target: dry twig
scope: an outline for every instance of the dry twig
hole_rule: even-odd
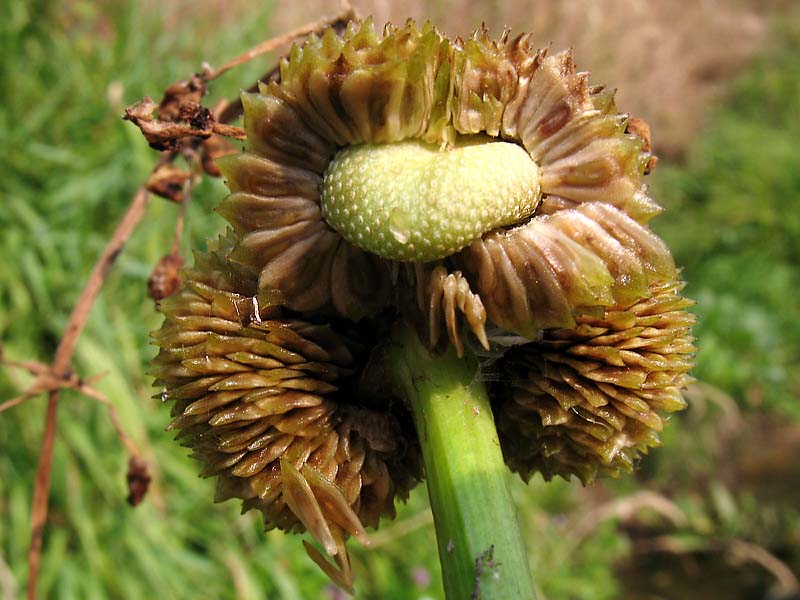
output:
[[[295,40],[313,33],[322,31],[328,27],[347,22],[356,18],[355,11],[349,3],[343,1],[340,13],[331,18],[324,18],[318,21],[306,24],[282,35],[265,41],[244,53],[227,62],[217,69],[206,68],[203,75],[205,81],[211,81],[234,67],[242,65],[257,57],[287,45]]]
[[[150,192],[184,205],[185,191],[194,176],[193,171],[219,176],[213,159],[232,151],[224,138],[244,139],[244,129],[227,124],[239,115],[240,107],[238,100],[220,103],[212,111],[200,104],[208,83],[229,70],[311,33],[320,32],[329,26],[340,28],[356,16],[350,4],[344,1],[340,13],[334,17],[319,20],[262,43],[213,70],[208,66],[201,73],[168,87],[159,105],[147,98],[127,109],[123,117],[137,125],[152,147],[164,151],[144,185],[137,190],[124,216],[94,267],[71,314],[56,351],[52,365],[34,362],[17,362],[0,359],[6,366],[27,370],[35,376],[34,383],[20,396],[0,404],[0,413],[43,393],[48,393],[44,431],[33,491],[27,596],[29,600],[35,599],[41,559],[44,529],[48,515],[48,501],[60,390],[67,387],[107,405],[110,420],[123,444],[131,456],[128,473],[129,503],[138,504],[146,492],[150,477],[138,450],[123,428],[112,402],[90,384],[98,378],[83,380],[70,367],[77,342],[87,321],[92,307],[110,271],[128,239],[144,216]],[[185,207],[182,205],[176,225],[170,268],[175,268],[177,252],[182,232]],[[189,171],[177,168],[173,163],[181,155],[196,167]],[[273,68],[265,77],[273,76],[278,71]]]
[[[571,542],[576,547],[602,523],[610,519],[625,520],[632,518],[638,512],[645,509],[653,511],[670,522],[675,527],[685,526],[688,520],[685,514],[673,501],[659,493],[648,490],[644,490],[633,494],[612,500],[586,512],[568,528],[571,534]]]
[[[735,538],[727,540],[708,540],[701,544],[696,544],[688,546],[670,535],[664,535],[637,542],[636,551],[641,554],[652,553],[666,553],[681,555],[699,551],[712,552],[721,552],[727,554],[731,560],[737,563],[751,562],[760,566],[775,578],[777,597],[793,598],[800,592],[800,582],[789,566],[761,545]]]
[[[144,215],[149,197],[146,188],[140,188],[136,194],[124,217],[94,268],[69,319],[65,332],[57,348],[51,372],[54,379],[69,381],[71,360],[78,339],[88,318],[92,306],[109,272],[125,243]],[[45,428],[37,470],[32,504],[31,527],[31,541],[28,556],[29,571],[28,590],[28,599],[32,600],[36,598],[36,585],[40,566],[44,527],[47,520],[54,442],[57,425],[56,421],[60,386],[50,390],[45,420]]]
[[[800,590],[800,582],[788,565],[762,546],[739,539],[733,539],[728,542],[726,549],[733,560],[741,562],[752,562],[761,566],[775,578],[781,597],[796,597]]]

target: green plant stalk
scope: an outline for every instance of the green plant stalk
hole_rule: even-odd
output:
[[[433,512],[446,598],[456,600],[478,598],[485,600],[534,599],[535,595],[526,553],[508,484],[508,471],[504,463],[486,389],[476,377],[478,365],[474,357],[459,358],[451,347],[445,355],[431,356],[412,330],[406,328],[395,333],[389,354],[390,370],[395,382],[403,392],[413,414],[423,454],[430,499]]]

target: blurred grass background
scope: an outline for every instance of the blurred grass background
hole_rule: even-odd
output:
[[[535,31],[541,45],[574,46],[578,67],[593,70],[593,81],[620,88],[619,106],[652,122],[656,152],[664,157],[651,179],[654,195],[669,210],[653,224],[670,244],[689,284],[685,293],[697,300],[699,352],[691,410],[674,418],[664,435],[664,447],[645,460],[636,476],[583,488],[567,481],[514,483],[513,488],[542,599],[786,599],[796,597],[800,560],[800,330],[800,10],[793,1],[648,1],[465,0],[394,3],[377,0],[357,4],[362,14],[375,13],[376,21],[429,18],[450,34],[467,34],[484,20],[497,35],[506,24],[516,32]],[[0,8],[0,336],[7,359],[49,361],[86,276],[132,196],[156,158],[135,128],[119,119],[124,107],[197,70],[204,59],[216,65],[267,37],[335,10],[333,4],[205,0],[5,1]],[[40,585],[41,598],[338,598],[336,592],[306,556],[297,537],[262,533],[256,515],[239,516],[236,503],[212,504],[213,482],[196,478],[197,467],[164,430],[168,411],[152,398],[145,365],[154,353],[147,334],[161,322],[146,294],[146,279],[159,257],[169,251],[177,206],[156,199],[116,265],[78,345],[74,364],[82,375],[107,373],[98,388],[114,401],[124,425],[149,460],[154,480],[146,501],[134,510],[125,503],[127,457],[100,404],[69,392],[63,393]],[[384,524],[369,552],[353,545],[358,598],[442,598],[433,529],[424,489],[417,489],[394,522]],[[30,503],[46,400],[41,397],[0,415],[0,600],[18,598],[26,586]],[[223,228],[210,209],[226,194],[220,181],[206,180],[194,190],[183,254]],[[228,74],[212,87],[214,97],[229,97],[267,70],[266,60]],[[0,401],[18,395],[31,380],[24,372],[0,369]]]

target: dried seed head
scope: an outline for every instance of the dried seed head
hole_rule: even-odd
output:
[[[397,317],[414,326],[433,350],[452,343],[460,355],[470,347],[489,355],[497,384],[490,388],[507,464],[527,479],[533,471],[583,478],[630,469],[637,457],[656,442],[662,413],[680,409],[692,357],[689,315],[670,251],[645,223],[662,209],[648,197],[641,176],[652,166],[647,125],[617,114],[612,92],[587,84],[588,74],[576,71],[570,51],[552,55],[532,47],[529,35],[492,41],[483,28],[466,40],[450,41],[429,25],[387,26],[381,37],[369,21],[311,38],[282,61],[279,79],[260,86],[259,94],[242,94],[248,149],[216,161],[232,193],[216,209],[234,228],[184,273],[185,288],[160,304],[167,320],[155,337],[161,348],[156,364],[157,383],[174,403],[174,427],[219,482],[218,498],[238,497],[264,513],[268,527],[310,531],[337,564],[333,566],[309,545],[309,554],[339,585],[353,582],[344,542],[348,534],[364,540],[364,528],[393,513],[393,498],[404,497],[421,476],[418,447],[409,416],[380,378],[380,345]]]
[[[581,316],[575,328],[548,330],[539,342],[520,346],[506,354],[498,368],[504,380],[492,392],[501,443],[507,463],[527,481],[534,472],[541,472],[545,477],[577,475],[585,484],[598,475],[617,475],[631,470],[638,458],[650,448],[659,444],[658,434],[664,425],[660,413],[678,411],[687,407],[680,391],[691,381],[689,374],[695,350],[690,331],[695,318],[684,310],[693,303],[679,295],[681,284],[654,284],[651,296],[626,307],[612,307],[599,317]]]
[[[204,463],[203,476],[217,476],[217,501],[235,497],[245,500],[245,509],[256,508],[264,514],[266,527],[294,531],[308,529],[333,557],[347,533],[368,544],[364,526],[377,527],[381,516],[394,516],[394,498],[404,498],[421,477],[421,464],[415,440],[394,412],[376,411],[352,402],[358,391],[352,388],[354,357],[345,340],[327,326],[282,317],[280,308],[259,305],[257,298],[236,292],[255,289],[255,280],[242,286],[241,273],[228,277],[212,268],[224,264],[228,243],[223,239],[219,251],[198,255],[198,267],[187,271],[184,289],[159,304],[167,320],[154,337],[161,349],[154,362],[155,385],[164,390],[161,398],[173,402],[171,427],[183,444],[192,448],[193,456]]]

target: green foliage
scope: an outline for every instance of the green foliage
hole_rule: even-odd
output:
[[[123,107],[196,70],[203,58],[219,63],[265,37],[272,5],[233,5],[214,13],[183,0],[166,11],[135,0],[110,3],[11,0],[0,4],[0,179],[0,334],[7,359],[49,361],[85,278],[155,156],[133,126],[119,120]],[[95,307],[76,354],[75,366],[82,375],[108,373],[97,387],[113,401],[126,430],[141,448],[153,470],[154,482],[148,499],[134,510],[125,503],[126,456],[101,404],[66,391],[61,402],[49,525],[46,531],[40,587],[42,598],[334,598],[326,579],[304,554],[299,537],[263,532],[256,514],[240,515],[237,503],[212,504],[213,482],[196,478],[197,467],[164,430],[169,415],[152,394],[145,366],[154,353],[147,334],[161,322],[145,292],[145,281],[158,258],[169,250],[176,206],[156,199],[120,258]],[[653,224],[671,244],[689,282],[687,293],[698,300],[700,356],[696,375],[755,407],[762,399],[770,409],[799,416],[800,373],[792,368],[800,354],[800,146],[800,32],[796,15],[775,38],[775,47],[737,85],[682,166],[660,166],[655,175],[655,195],[669,210]],[[574,534],[576,524],[596,505],[645,486],[670,492],[690,519],[679,540],[707,550],[720,540],[746,538],[770,548],[795,567],[800,563],[800,515],[718,473],[732,461],[721,431],[687,417],[667,428],[664,447],[645,463],[639,476],[584,490],[566,481],[515,483],[513,490],[541,597],[551,600],[619,598],[626,588],[614,569],[635,550],[613,520],[600,522],[583,538]],[[441,577],[425,491],[418,488],[393,522],[380,529],[376,550],[353,548],[358,598],[441,598]],[[0,579],[0,594],[25,588],[31,493],[41,439],[45,399],[39,398],[0,415],[0,557],[14,577]],[[210,210],[226,193],[220,181],[204,181],[194,191],[184,249],[197,248],[224,226]],[[266,70],[266,61],[221,79],[213,94],[228,97]],[[31,379],[18,370],[0,369],[0,402],[21,393]],[[720,423],[724,417],[710,411],[709,422]]]
[[[620,587],[614,576],[613,567],[616,560],[625,556],[627,549],[626,540],[617,532],[614,522],[601,523],[585,537],[578,526],[587,509],[580,486],[557,479],[545,483],[537,474],[526,488],[517,478],[512,487],[519,505],[521,526],[528,548],[531,567],[539,598],[553,600],[611,600],[619,598]]]
[[[698,301],[699,324],[696,330],[700,351],[695,376],[720,387],[755,406],[765,401],[770,408],[800,416],[800,372],[795,368],[800,352],[800,268],[800,147],[800,64],[796,60],[800,47],[800,27],[796,16],[788,19],[773,38],[773,46],[734,87],[728,105],[717,112],[712,126],[699,137],[684,166],[671,166],[655,171],[655,194],[668,208],[668,217],[656,219],[654,226],[668,240],[689,284],[685,293]]]

